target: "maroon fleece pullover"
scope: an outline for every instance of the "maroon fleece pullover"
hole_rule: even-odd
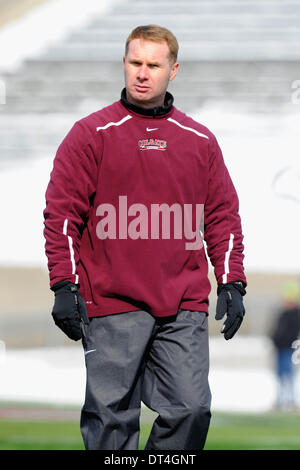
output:
[[[80,285],[80,292],[86,303],[89,316],[99,316],[143,309],[155,316],[168,316],[176,314],[179,308],[208,312],[210,285],[208,278],[207,254],[213,266],[217,284],[240,280],[247,284],[243,267],[243,240],[237,195],[215,136],[205,127],[172,106],[166,114],[152,117],[129,110],[120,100],[76,122],[58,148],[46,194],[46,207],[44,211],[44,233],[51,287],[59,281],[66,280]]]

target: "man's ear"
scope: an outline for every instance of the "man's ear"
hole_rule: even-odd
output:
[[[179,63],[177,62],[175,62],[172,66],[169,80],[171,81],[174,80],[175,77],[177,73],[179,67]]]

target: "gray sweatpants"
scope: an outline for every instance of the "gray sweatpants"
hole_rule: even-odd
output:
[[[149,408],[158,413],[146,445],[145,450],[203,450],[209,426],[211,395],[208,381],[209,361],[208,334],[208,321],[206,313],[179,309],[176,316],[158,319],[143,310],[92,318],[86,332],[86,336],[82,341],[85,353],[86,369],[86,395],[81,414],[81,432],[86,449],[105,450],[137,450],[139,441],[141,401]]]

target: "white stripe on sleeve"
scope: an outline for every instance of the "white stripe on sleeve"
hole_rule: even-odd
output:
[[[100,126],[96,128],[97,131],[102,130],[104,130],[111,126],[118,126],[122,124],[127,121],[127,120],[132,118],[132,116],[128,115],[117,122],[110,122],[105,125],[106,126],[100,127]]]
[[[210,138],[206,135],[201,133],[194,129],[183,125],[177,121],[171,118],[167,118],[167,120],[186,130],[193,132],[197,135],[204,138],[208,139]]]
[[[77,284],[79,279],[78,273],[77,275],[76,272],[76,267],[74,255],[73,244],[73,240],[71,236],[67,235],[68,219],[65,219],[63,227],[63,233],[68,239],[69,248],[71,265],[72,265],[72,274],[75,275],[75,284]]]
[[[225,255],[224,266],[224,273],[222,277],[222,283],[225,284],[227,283],[227,276],[229,272],[229,260],[231,252],[233,248],[234,233],[233,235],[231,232],[229,240],[229,244],[228,249]]]

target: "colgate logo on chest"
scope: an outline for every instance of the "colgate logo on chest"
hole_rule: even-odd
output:
[[[156,150],[165,151],[167,147],[167,142],[164,140],[163,140],[151,138],[147,139],[143,139],[138,141],[140,150]]]

